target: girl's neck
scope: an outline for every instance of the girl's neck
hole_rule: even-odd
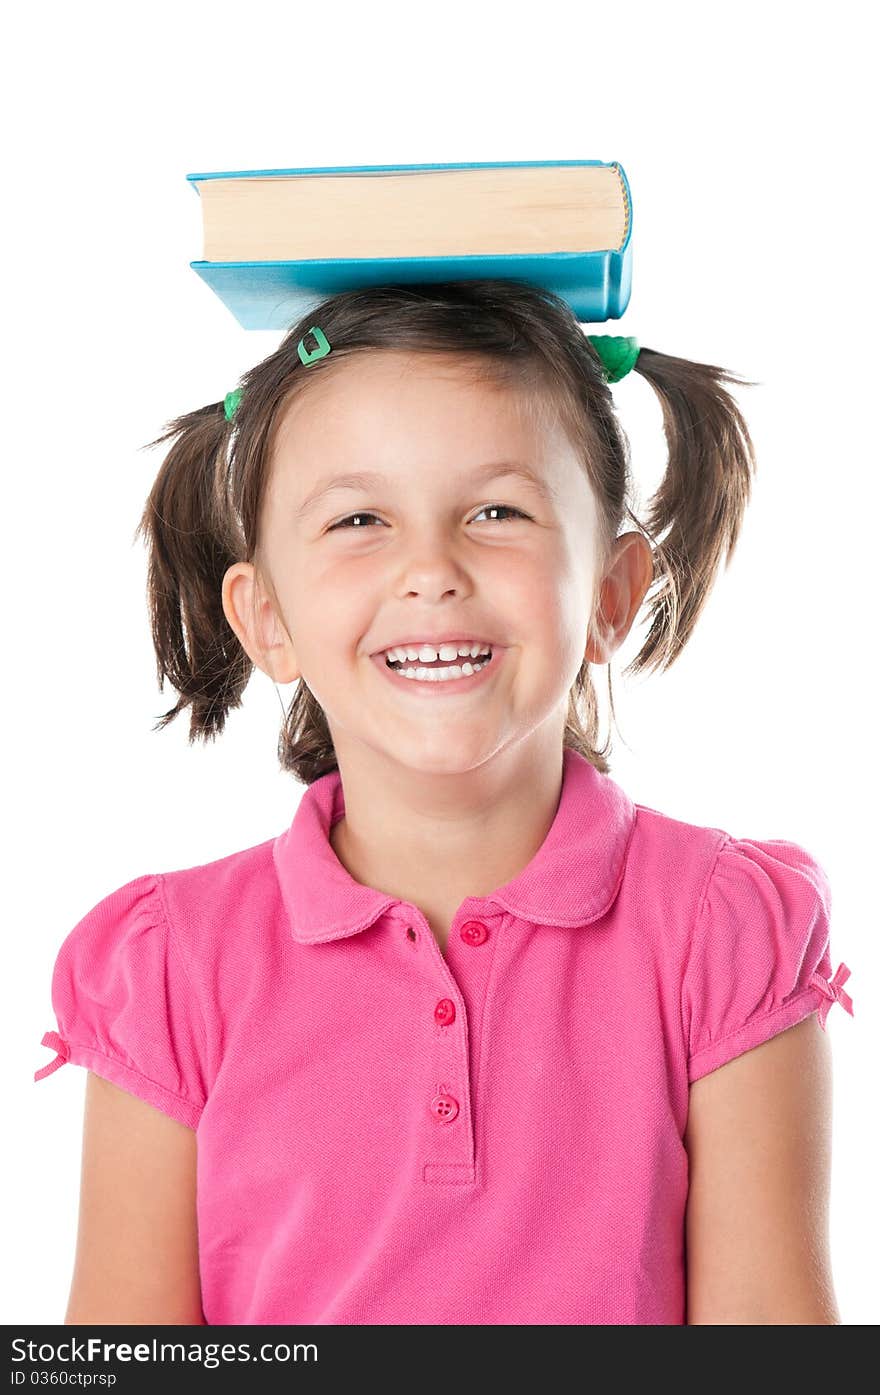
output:
[[[463,800],[453,819],[447,812],[434,817],[422,806],[416,811],[396,803],[386,782],[360,781],[349,763],[340,762],[344,790],[345,814],[330,830],[330,843],[339,861],[357,882],[418,906],[431,919],[448,922],[466,897],[485,897],[520,874],[542,846],[556,815],[562,790],[563,750],[561,739],[555,749],[538,760],[525,742],[517,746],[507,762],[504,779],[494,782],[490,798],[470,806]]]

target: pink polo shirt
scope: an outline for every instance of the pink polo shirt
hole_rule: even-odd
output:
[[[544,843],[520,874],[487,897],[468,897],[455,912],[445,956],[417,907],[355,881],[336,858],[327,834],[345,810],[339,772],[327,773],[304,791],[290,827],[278,837],[204,865],[136,878],[99,901],[62,941],[51,984],[58,1029],[42,1039],[59,1053],[34,1079],[72,1060],[198,1131],[197,1205],[203,1311],[208,1324],[684,1324],[685,1318],[684,1224],[689,1165],[683,1142],[690,1083],[819,1009],[821,1023],[834,1000],[852,1012],[843,963],[830,980],[828,883],[821,867],[791,841],[739,839],[635,805],[617,783],[567,748],[560,802]]]

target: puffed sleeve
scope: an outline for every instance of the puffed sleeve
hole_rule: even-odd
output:
[[[62,942],[53,968],[51,996],[59,1031],[46,1031],[41,1043],[57,1051],[56,1059],[34,1073],[34,1081],[44,1078],[68,1061],[84,1066],[195,1130],[206,1098],[203,1068],[203,1021],[179,947],[168,924],[157,875],[138,877],[105,897],[84,916]]]
[[[736,839],[728,836],[719,848],[698,912],[683,979],[682,1010],[688,1045],[688,1080],[694,1081],[819,1010],[819,1021],[824,1030],[828,1009],[837,1001],[852,1015],[852,1000],[842,986],[851,972],[842,962],[832,978],[830,951],[831,892],[825,871],[803,848],[789,841]]]

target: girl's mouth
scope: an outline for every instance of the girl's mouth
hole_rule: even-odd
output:
[[[506,651],[503,647],[493,647],[489,659],[478,672],[456,678],[425,678],[407,677],[401,672],[388,666],[384,652],[372,656],[372,662],[396,688],[408,690],[418,696],[439,698],[444,695],[450,696],[475,690],[493,677]],[[408,666],[415,669],[421,668],[431,670],[430,666],[420,665],[416,662]],[[436,672],[454,665],[438,665]]]

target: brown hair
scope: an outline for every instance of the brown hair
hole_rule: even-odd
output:
[[[242,397],[231,426],[219,401],[174,418],[146,449],[172,439],[134,534],[145,533],[148,545],[148,599],[159,686],[167,677],[181,697],[153,728],[159,730],[190,706],[189,740],[215,738],[223,729],[228,710],[238,707],[254,666],[225,617],[221,597],[224,573],[236,561],[252,561],[263,581],[259,545],[261,509],[278,427],[292,398],[352,353],[380,349],[453,353],[493,381],[519,389],[536,410],[554,412],[578,451],[598,505],[603,556],[607,556],[626,518],[651,542],[655,570],[645,600],[651,621],[644,644],[624,673],[672,665],[689,639],[725,554],[728,562],[735,548],[755,466],[753,445],[739,409],[723,383],[755,386],[721,368],[641,348],[634,370],[650,382],[661,402],[668,457],[665,473],[641,523],[631,511],[630,443],[620,425],[601,363],[584,330],[565,300],[539,287],[495,279],[406,286],[386,285],[339,293],[317,305],[289,330],[279,347],[240,378]],[[338,766],[329,727],[318,701],[301,678],[283,723],[278,749],[280,764],[307,785]],[[605,774],[611,741],[596,749],[599,713],[588,660],[584,660],[570,692],[563,744],[575,748]],[[304,368],[295,347],[316,323],[332,345],[332,353]]]

